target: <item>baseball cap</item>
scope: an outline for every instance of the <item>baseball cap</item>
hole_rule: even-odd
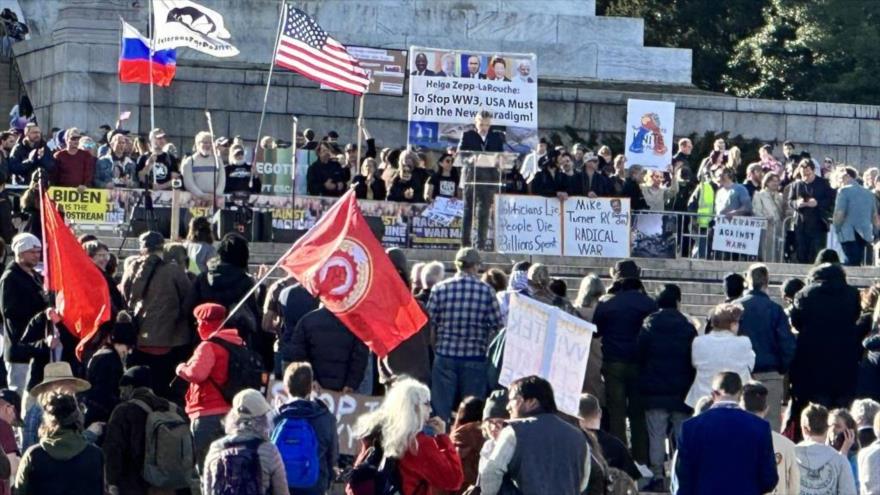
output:
[[[230,143],[228,138],[224,136],[219,136],[221,137],[216,138],[215,143],[216,146],[226,146]]]
[[[456,262],[462,262],[470,264],[479,264],[481,261],[479,251],[475,248],[470,247],[460,248],[457,253],[455,259]]]
[[[15,255],[18,255],[26,251],[37,249],[42,247],[41,241],[35,236],[29,233],[20,233],[13,237],[12,242],[12,250]]]
[[[2,389],[0,392],[0,400],[1,400],[11,405],[15,408],[16,413],[16,417],[20,417],[20,409],[22,401],[18,393],[10,389]]]
[[[233,399],[232,408],[241,418],[252,418],[264,416],[271,411],[271,407],[261,393],[253,389],[246,389],[236,394]]]
[[[163,129],[159,128],[155,128],[150,131],[149,135],[150,139],[165,137],[166,135],[165,131]]]

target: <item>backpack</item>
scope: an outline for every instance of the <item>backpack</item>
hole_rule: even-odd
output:
[[[227,350],[228,356],[227,381],[221,385],[212,381],[217,387],[225,401],[230,404],[237,393],[246,389],[260,390],[263,385],[263,363],[259,355],[246,347],[234,344],[217,337],[213,337],[207,340]]]
[[[210,477],[211,492],[202,495],[264,495],[261,490],[262,470],[259,457],[258,449],[263,440],[257,438],[244,441],[230,442],[225,442],[222,450],[217,458],[211,460],[210,466],[205,465],[205,471]]]
[[[278,449],[284,464],[288,486],[296,488],[309,488],[315,486],[318,480],[320,468],[320,461],[318,455],[319,443],[314,429],[307,419],[292,417],[283,413],[280,421],[273,430],[270,440]]]
[[[605,474],[606,484],[606,493],[610,495],[638,495],[639,491],[637,483],[625,472],[617,468],[609,466]]]
[[[371,446],[366,452],[361,462],[357,464],[347,476],[346,489],[346,495],[402,495],[402,483],[398,467],[397,459],[384,456],[380,439],[374,439]]]
[[[145,425],[145,452],[142,476],[147,483],[155,488],[172,489],[188,488],[193,477],[194,461],[193,444],[188,422],[178,413],[176,404],[169,403],[169,410],[165,411],[154,410],[143,401],[136,399],[129,401],[144,410],[147,414]]]

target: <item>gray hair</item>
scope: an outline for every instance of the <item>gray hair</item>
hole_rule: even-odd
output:
[[[866,399],[856,399],[851,405],[850,412],[859,427],[872,426],[875,416],[880,412],[880,403],[871,399],[864,398]]]
[[[599,298],[605,294],[605,288],[599,276],[593,273],[588,273],[581,281],[574,305],[575,307],[582,308],[590,307],[598,302]]]
[[[416,262],[412,267],[410,273],[410,278],[415,289],[416,288],[424,288],[421,277],[421,273],[426,265],[426,263],[422,262]]]
[[[442,280],[445,272],[445,268],[442,262],[437,261],[433,261],[423,266],[420,274],[422,287],[426,289],[430,288]]]

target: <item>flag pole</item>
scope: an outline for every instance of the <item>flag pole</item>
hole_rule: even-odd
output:
[[[119,55],[117,60],[121,60],[123,52],[124,24],[124,19],[119,15],[120,25],[119,48]],[[118,122],[118,117],[121,113],[121,78],[118,73],[117,80],[117,120]],[[117,73],[119,70],[117,67]]]
[[[360,95],[359,102],[359,110],[357,124],[357,162],[356,164],[357,170],[353,171],[355,176],[359,173],[362,160],[361,149],[363,129],[363,124],[364,102],[366,91]]]
[[[265,90],[255,143],[251,166],[251,176],[249,184],[252,188],[254,169],[257,158],[257,151],[259,147],[266,110],[271,81],[274,70],[275,61],[279,43],[281,31],[285,17],[286,0],[281,0],[281,9],[271,61]]]
[[[292,115],[292,146],[292,161],[291,176],[292,192],[291,196],[292,202],[292,208],[295,208],[296,186],[297,148],[297,136],[298,118],[294,115]]]
[[[155,45],[155,36],[153,18],[153,0],[149,0],[149,10],[148,17],[150,36],[150,45],[148,67],[149,65],[149,79],[150,83],[149,85],[150,107],[150,130],[155,129],[154,110],[154,95],[153,72],[153,61]]]
[[[294,245],[291,246],[266,272],[236,304],[228,313],[221,325],[221,329],[232,317],[254,293],[268,278],[272,272],[274,272],[293,250]]]

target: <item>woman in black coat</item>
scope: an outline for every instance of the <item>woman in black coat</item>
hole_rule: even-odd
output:
[[[377,176],[377,166],[375,158],[366,158],[361,167],[361,173],[355,176],[352,180],[351,187],[355,189],[355,194],[358,199],[377,200],[385,200],[387,195],[385,183],[381,178]]]
[[[880,297],[880,284],[874,284],[873,286],[862,290],[862,313],[857,323],[857,332],[859,337],[863,339],[862,344],[864,351],[859,367],[856,396],[862,398],[870,398],[876,401],[880,401],[880,333],[874,323],[874,316],[875,308]]]
[[[118,314],[115,322],[106,322],[100,326],[96,337],[101,346],[88,362],[86,373],[86,378],[93,386],[84,394],[85,416],[85,425],[88,426],[95,422],[107,422],[113,410],[120,400],[119,393],[119,382],[123,375],[125,367],[125,359],[137,341],[137,332],[128,313],[123,311]]]
[[[627,177],[624,182],[622,191],[621,192],[622,196],[630,198],[630,206],[631,210],[646,210],[650,208],[643,195],[641,188],[645,172],[644,168],[639,165],[634,165],[629,168]]]

